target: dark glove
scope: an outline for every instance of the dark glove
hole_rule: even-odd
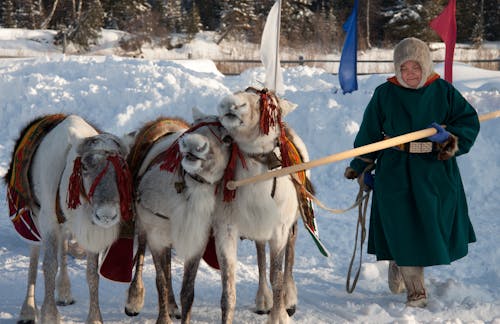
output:
[[[373,189],[374,183],[374,176],[371,172],[367,171],[361,174],[360,176],[354,169],[350,167],[347,167],[344,174],[344,177],[351,180],[356,179],[357,179],[360,186],[364,191],[368,191]]]
[[[370,172],[365,172],[364,175],[363,179],[363,183],[365,187],[364,189],[365,191],[372,190],[374,187],[374,175]],[[361,181],[360,184],[361,186]]]
[[[458,150],[458,139],[455,135],[448,133],[449,134],[449,138],[445,141],[442,143],[438,143],[438,154],[437,156],[438,160],[447,160],[454,156],[455,154]]]
[[[358,173],[353,168],[349,167],[347,167],[344,173],[344,177],[351,180],[358,178]]]
[[[440,143],[444,143],[450,137],[450,133],[446,131],[443,127],[435,122],[433,122],[428,128],[434,127],[437,131],[437,133],[427,138],[430,140],[430,141]]]

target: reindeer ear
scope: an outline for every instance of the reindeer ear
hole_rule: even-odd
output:
[[[193,120],[195,121],[203,119],[207,116],[196,107],[193,107],[192,110]]]
[[[282,116],[286,116],[289,113],[296,109],[298,105],[289,101],[285,99],[279,99],[279,105],[281,109],[282,113]]]

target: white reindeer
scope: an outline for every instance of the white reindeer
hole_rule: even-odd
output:
[[[155,264],[159,307],[157,323],[170,323],[169,311],[175,310],[175,303],[168,302],[171,294],[170,273],[170,248],[175,248],[177,255],[184,257],[184,273],[181,293],[182,315],[182,322],[189,322],[194,295],[194,284],[196,273],[208,239],[213,219],[213,213],[217,200],[221,200],[224,190],[221,182],[230,158],[230,141],[225,128],[220,124],[215,116],[200,116],[200,112],[194,112],[195,123],[188,129],[181,127],[171,134],[161,137],[152,144],[138,168],[136,175],[136,187],[135,204],[140,233],[144,233]],[[134,281],[129,290],[129,297],[126,308],[126,312],[136,313],[143,305],[143,291],[139,291]],[[136,271],[143,266],[137,263]]]
[[[291,273],[293,262],[299,205],[295,185],[289,176],[247,185],[237,188],[234,202],[227,204],[218,204],[214,226],[217,254],[221,270],[223,295],[221,299],[222,323],[229,323],[233,322],[236,295],[235,286],[236,254],[238,238],[243,237],[256,241],[259,261],[259,288],[256,299],[257,311],[265,312],[272,305],[268,319],[269,323],[288,323],[289,319],[286,308],[293,314],[297,300],[297,292]],[[223,99],[218,108],[220,121],[229,132],[243,153],[245,163],[238,163],[235,179],[246,178],[267,172],[272,166],[276,156],[283,162],[288,156],[281,156],[285,142],[285,126],[281,119],[285,114],[295,108],[295,105],[285,100],[278,100],[273,93],[250,88],[243,92],[238,92]],[[270,277],[272,289],[272,303],[265,278],[265,242],[269,242],[270,252]],[[287,243],[287,252],[286,283],[283,277],[283,260]],[[305,147],[300,141],[302,153],[306,155]]]
[[[66,268],[65,241],[67,231],[71,232],[79,243],[87,252],[87,277],[90,299],[88,316],[85,322],[95,324],[102,323],[102,317],[99,306],[98,291],[99,278],[98,269],[98,261],[99,253],[109,247],[119,237],[121,221],[131,218],[131,178],[124,158],[128,151],[118,138],[110,134],[101,134],[79,116],[71,115],[66,117],[43,136],[29,165],[29,197],[28,204],[40,234],[43,251],[43,267],[45,291],[41,312],[41,323],[51,324],[60,323],[60,316],[56,305],[65,305],[73,303],[68,273]],[[27,292],[20,314],[19,323],[34,323],[38,317],[38,312],[34,297],[38,261],[40,246],[33,245],[31,250]],[[8,176],[14,172],[12,161]],[[24,130],[17,144],[23,139]],[[56,281],[59,265],[60,271]],[[61,217],[64,223],[60,225]],[[57,287],[57,300],[55,295]]]

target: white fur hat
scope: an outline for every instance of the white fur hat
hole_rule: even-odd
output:
[[[422,79],[417,88],[421,88],[426,83],[427,79],[433,72],[433,64],[429,48],[426,43],[416,38],[411,37],[404,39],[397,44],[394,49],[393,59],[396,77],[399,83],[405,87],[410,88],[403,80],[401,74],[401,65],[410,60],[418,62],[420,64],[422,71]]]

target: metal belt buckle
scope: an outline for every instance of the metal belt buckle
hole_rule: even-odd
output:
[[[409,152],[412,153],[428,153],[432,152],[433,145],[432,142],[410,142],[409,145]]]

